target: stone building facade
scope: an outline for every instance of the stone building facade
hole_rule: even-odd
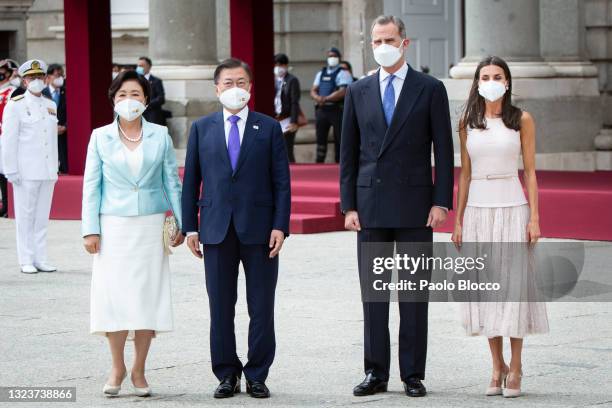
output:
[[[302,83],[302,107],[308,117],[313,118],[313,105],[308,94],[315,74],[324,64],[326,50],[332,45],[341,48],[344,58],[351,62],[357,78],[375,67],[371,52],[369,30],[372,19],[379,14],[395,14],[404,17],[411,42],[407,58],[414,69],[425,70],[444,81],[449,94],[454,126],[470,85],[477,61],[489,54],[499,55],[509,61],[514,78],[516,103],[533,113],[537,123],[538,168],[576,170],[612,169],[612,0],[274,0],[275,51],[289,54],[292,71]],[[184,147],[189,126],[195,118],[218,108],[212,84],[212,72],[216,62],[229,56],[228,0],[182,0],[178,2],[159,0],[111,0],[113,60],[120,63],[134,63],[138,55],[149,55],[154,61],[154,73],[164,79],[168,101],[166,107],[174,113],[169,126],[177,147]],[[0,2],[0,52],[21,61],[34,56],[53,62],[64,62],[62,0],[15,0]],[[314,131],[307,127],[298,132],[297,156],[303,161],[312,161],[314,156]]]

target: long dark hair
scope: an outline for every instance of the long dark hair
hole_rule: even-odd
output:
[[[485,100],[479,93],[480,72],[483,67],[491,65],[497,66],[503,69],[506,78],[508,82],[508,88],[502,99],[502,119],[506,127],[518,131],[520,130],[521,124],[522,110],[512,104],[512,78],[508,65],[502,58],[494,56],[490,56],[483,59],[478,65],[474,77],[468,100],[464,108],[461,120],[460,130],[464,130],[468,127],[476,129],[486,129],[486,120],[485,115],[486,105]]]

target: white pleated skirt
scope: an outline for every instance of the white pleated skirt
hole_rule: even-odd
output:
[[[156,334],[173,330],[173,317],[169,260],[163,249],[163,227],[165,213],[151,215],[128,217],[101,215],[101,242],[99,254],[94,254],[91,290],[91,302],[90,333],[104,335],[108,332],[129,331],[128,339],[133,339],[135,330],[154,330]]]
[[[501,336],[505,337],[522,338],[527,335],[547,333],[549,329],[546,307],[544,302],[500,302],[488,301],[486,302],[467,302],[461,303],[461,309],[462,323],[467,335],[482,335],[490,338]],[[463,225],[463,242],[527,242],[527,227],[530,215],[529,205],[524,205],[505,207],[483,207],[467,206],[464,214]],[[518,273],[516,267],[506,271],[501,267],[501,279],[505,279],[509,284],[513,279],[519,281],[529,293],[536,293],[536,283],[534,271],[522,271],[522,276],[511,276]],[[527,261],[525,268],[531,267]]]

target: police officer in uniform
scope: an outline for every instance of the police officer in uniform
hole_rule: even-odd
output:
[[[333,127],[335,154],[335,162],[339,163],[340,142],[342,113],[342,108],[347,86],[352,82],[352,78],[350,74],[342,70],[340,64],[341,53],[337,48],[333,47],[328,50],[327,66],[317,73],[310,94],[315,101],[317,150],[316,155],[316,159],[317,163],[322,163],[325,159],[327,151],[327,140],[330,127]]]
[[[47,264],[46,237],[53,190],[58,177],[57,107],[54,101],[42,95],[45,84],[47,66],[43,61],[35,59],[26,62],[20,66],[18,71],[27,90],[23,95],[13,96],[4,109],[2,124],[2,156],[5,174],[8,180],[13,186],[13,196],[16,220],[17,248],[22,273],[52,272],[57,271],[55,267]]]

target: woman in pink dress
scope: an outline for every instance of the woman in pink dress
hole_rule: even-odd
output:
[[[513,106],[511,98],[512,84],[511,73],[505,61],[497,57],[487,57],[478,65],[467,104],[459,125],[462,166],[457,199],[457,214],[452,241],[459,245],[463,242],[474,242],[535,243],[540,236],[537,183],[535,168],[535,125],[533,117],[527,112]],[[462,323],[468,335],[482,335],[488,338],[493,366],[492,378],[485,395],[502,395],[507,398],[520,396],[522,369],[521,353],[524,335],[549,332],[545,303],[537,302],[530,298],[526,301],[508,301],[468,302],[462,303]],[[510,337],[511,357],[509,367],[505,362],[503,352],[503,337]],[[502,275],[509,281],[523,279],[516,269],[506,271],[502,269]],[[523,178],[527,192],[526,198],[518,174],[519,158],[521,154],[524,169]],[[525,269],[530,269],[526,273],[532,278],[533,269],[527,262]],[[535,287],[535,279],[527,283],[532,291]]]

